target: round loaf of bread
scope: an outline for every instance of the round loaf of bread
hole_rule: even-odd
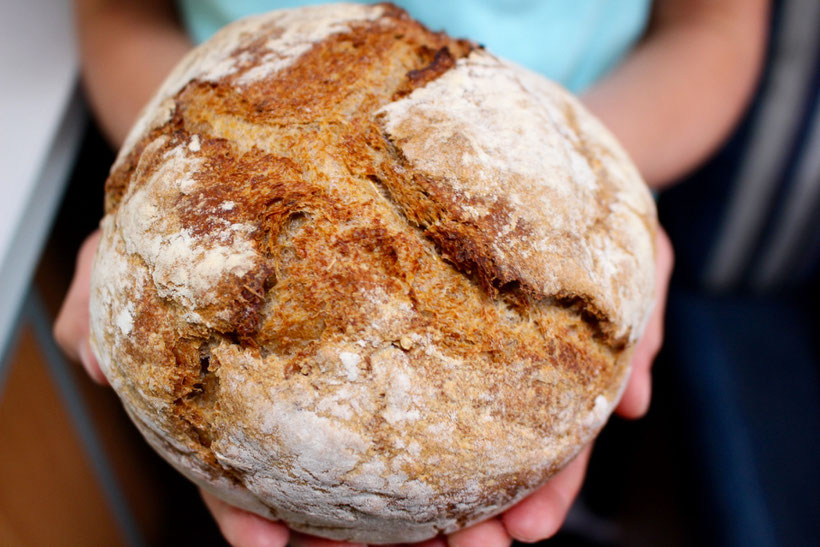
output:
[[[141,115],[111,171],[91,293],[92,345],[104,372],[139,429],[158,452],[195,483],[228,502],[301,531],[331,538],[376,543],[423,540],[498,514],[549,479],[598,433],[617,401],[628,377],[630,354],[653,304],[655,206],[637,171],[611,135],[565,90],[468,42],[433,33],[391,5],[340,4],[274,12],[230,25],[184,59]]]

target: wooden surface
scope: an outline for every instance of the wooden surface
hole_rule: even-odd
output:
[[[11,358],[11,364],[0,401],[0,490],[0,546],[105,545],[115,546],[123,544],[99,487],[62,404],[31,331],[25,326],[19,343]]]

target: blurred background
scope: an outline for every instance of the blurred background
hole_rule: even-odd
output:
[[[68,362],[53,342],[51,327],[69,284],[79,246],[102,217],[102,185],[115,156],[90,116],[81,89],[70,2],[45,0],[15,1],[0,2],[0,35],[7,46],[0,50],[0,74],[8,75],[0,89],[0,164],[4,176],[0,206],[0,546],[97,545],[225,545],[194,487],[163,462],[141,439],[111,390],[93,384],[79,366]],[[714,170],[705,169],[660,199],[661,220],[669,228],[683,267],[675,275],[666,348],[655,366],[653,402],[647,417],[635,423],[613,418],[597,442],[583,492],[554,544],[586,546],[724,545],[728,543],[750,545],[820,545],[820,496],[817,492],[820,435],[817,282],[798,292],[774,291],[761,301],[721,294],[721,312],[707,314],[708,304],[695,295],[694,273],[686,267],[700,251],[683,236],[703,211]],[[727,369],[714,362],[714,355],[726,348],[720,344],[704,345],[699,333],[687,330],[693,320],[720,334],[735,357]],[[804,138],[818,125],[816,94],[820,71],[814,68],[806,83],[814,97],[802,119]],[[743,371],[753,358],[743,354],[767,351],[765,370]],[[820,243],[810,238],[802,242],[802,256],[816,256]],[[760,341],[776,335],[779,342],[760,350]],[[820,157],[817,146],[802,155]]]
[[[112,391],[93,384],[78,365],[67,362],[56,346],[50,330],[72,275],[79,243],[96,227],[102,212],[102,185],[114,155],[92,124],[79,88],[79,70],[69,1],[37,0],[29,2],[0,1],[0,33],[4,46],[0,52],[0,70],[4,74],[0,102],[0,165],[4,171],[0,204],[0,494],[0,542],[1,546],[110,545],[221,545],[220,535],[193,487],[171,470],[139,437]]]

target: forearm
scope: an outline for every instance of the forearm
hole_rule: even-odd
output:
[[[663,187],[694,168],[719,146],[731,130],[746,106],[760,69],[765,41],[767,2],[759,0],[745,0],[741,2],[672,0],[661,6],[646,38],[617,70],[585,94],[584,101],[616,135],[632,157],[650,186]]]
[[[84,83],[92,107],[106,135],[115,146],[120,146],[139,112],[180,58],[191,48],[192,44],[176,20],[173,9],[168,3],[157,0],[146,1],[132,0],[75,0],[75,16],[79,39]]]

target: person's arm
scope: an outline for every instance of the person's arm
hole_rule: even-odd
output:
[[[630,154],[650,186],[661,187],[673,182],[707,158],[727,136],[746,106],[760,70],[766,38],[766,30],[769,1],[763,0],[657,0],[647,35],[620,66],[585,94],[584,102],[614,133]]]
[[[119,148],[141,109],[145,105],[166,76],[192,45],[177,19],[172,3],[161,0],[75,0],[75,16],[86,92],[97,119],[112,144]]]

